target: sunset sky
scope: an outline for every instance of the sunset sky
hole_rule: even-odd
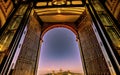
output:
[[[74,33],[68,29],[64,28],[55,28],[50,30],[44,35],[43,40],[43,42],[41,48],[40,55],[39,66],[38,71],[39,71],[38,75],[42,75],[53,71],[54,69],[57,73],[61,68],[63,71],[67,71],[69,70],[76,73],[80,73],[84,71],[83,70],[81,62],[79,49],[78,44],[76,41],[76,37]]]

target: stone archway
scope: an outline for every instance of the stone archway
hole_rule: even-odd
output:
[[[53,23],[45,23],[42,28],[41,38],[42,40],[43,35],[49,30],[56,27],[64,27],[69,29],[74,33],[75,33],[77,41],[78,40],[80,48],[81,48],[81,55],[83,63],[84,71],[85,71],[85,75],[89,75],[92,74],[90,75],[96,74],[94,75],[103,74],[110,74],[110,72],[107,64],[103,54],[101,48],[99,44],[96,36],[92,26],[93,26],[93,22],[89,14],[87,13],[86,12],[86,16],[84,16],[83,20],[78,22],[80,23],[77,26],[73,23],[57,23],[59,24]]]
[[[56,28],[57,28],[61,27],[66,28],[72,31],[76,36],[77,38],[78,34],[76,30],[76,27],[71,25],[63,24],[52,24],[54,25],[50,25],[44,28],[44,26],[41,34],[41,39],[42,39],[45,33],[51,29]]]
[[[85,73],[85,75],[100,75],[107,74],[109,75],[110,73],[104,57],[99,44],[92,27],[93,22],[92,21],[89,15],[86,15],[82,21],[79,21],[78,26],[75,25],[77,24],[71,23],[44,23],[43,26],[39,26],[39,24],[37,20],[36,21],[34,17],[31,17],[30,24],[28,26],[28,31],[25,38],[21,51],[21,52],[18,59],[15,67],[13,71],[13,75],[25,75],[27,72],[30,75],[36,75],[38,65],[38,61],[40,49],[41,43],[40,45],[40,40],[42,40],[43,35],[49,30],[56,27],[64,27],[70,29],[76,36],[78,40],[81,51],[80,50],[82,57],[83,65]],[[34,41],[35,43],[35,44],[33,43]]]
[[[69,68],[73,66],[75,68],[75,67],[79,69],[79,71],[75,71],[75,72],[78,72],[78,73],[81,72],[81,75],[83,73],[83,68],[81,63],[81,57],[79,56],[75,58],[79,58],[77,60],[74,60],[74,58],[73,57],[74,57],[74,54],[76,54],[75,57],[78,54],[80,55],[80,51],[79,50],[81,50],[79,49],[79,45],[77,39],[76,38],[77,36],[76,35],[78,35],[77,32],[75,31],[75,29],[72,28],[73,28],[67,25],[64,25],[64,24],[55,24],[55,25],[51,25],[50,27],[46,28],[46,31],[45,30],[43,32],[46,32],[43,34],[42,40],[43,40],[43,42],[41,42],[41,51],[40,51],[40,57],[39,57],[40,59],[39,59],[40,61],[39,61],[40,66],[39,67],[38,71],[41,71],[38,74],[41,75],[41,74],[43,75],[42,73],[43,73],[42,71],[44,70],[44,68],[48,68],[48,70],[46,70],[46,72],[52,72],[54,70],[54,71],[57,71],[55,73],[57,73],[59,69],[60,70],[60,69],[63,69],[63,72],[66,71],[70,70],[72,73],[74,70],[72,68]],[[69,53],[71,51],[71,49],[73,49],[73,52],[70,54],[70,56],[68,55],[70,57],[68,60],[71,59],[71,61],[70,61],[65,65],[64,66],[58,66],[58,65],[62,65],[62,63],[64,63],[65,64],[67,59],[66,60],[64,60],[62,58],[63,62],[62,61],[59,61],[59,58],[57,60],[54,60],[54,63],[57,64],[56,67],[59,67],[56,70],[55,65],[52,64],[52,63],[49,63],[45,65],[48,65],[49,64],[49,66],[46,67],[46,66],[43,65],[46,63],[46,60],[43,59],[45,57],[45,59],[49,60],[48,62],[51,60],[53,60],[49,58],[49,53],[48,52],[52,53],[49,50],[52,50],[50,48],[48,48],[48,45],[52,46],[50,44],[52,44],[52,40],[53,40],[54,43],[54,39],[57,39],[57,40],[55,40],[56,41],[58,40],[58,37],[54,36],[54,35],[56,35],[56,34],[54,34],[54,33],[56,33],[56,32],[58,33],[57,36],[59,36],[59,38],[61,41],[57,42],[56,45],[54,44],[54,46],[52,45],[53,48],[54,48],[54,46],[58,47],[58,48],[56,48],[56,50],[59,48],[58,46],[57,43],[61,43],[61,41],[64,42],[63,44],[59,44],[59,45],[62,45],[62,46],[60,46],[61,47],[60,50],[61,48],[65,48],[64,50],[66,50],[67,51],[67,53],[65,53],[67,55],[67,53]],[[73,63],[73,62],[77,64],[76,62],[79,62],[79,65],[76,66],[75,64],[71,64],[71,62]],[[65,35],[63,35],[63,37],[62,36],[59,36],[59,33],[62,32],[60,35],[62,35],[62,34],[66,34],[66,36]],[[66,32],[70,32],[71,33],[71,35],[68,34],[66,34]],[[67,70],[65,66],[69,64],[70,67],[67,66]],[[68,50],[66,50],[66,48],[65,47],[67,46],[67,48],[69,48],[69,51]],[[63,38],[66,39],[63,41],[63,39],[62,40],[60,38]],[[52,58],[55,58],[53,56],[57,54],[53,54]],[[54,39],[50,40],[51,37],[54,38]],[[54,31],[53,33],[50,33],[51,31]],[[65,42],[66,40],[69,40],[69,41]],[[59,61],[59,64],[56,63]],[[50,37],[50,34],[51,34],[52,36]],[[71,43],[73,44],[70,46]],[[49,39],[49,42],[47,41]],[[61,31],[62,29],[63,31]],[[65,36],[66,38],[64,38]],[[51,43],[49,43],[51,41]],[[46,54],[47,52],[48,54]],[[59,53],[57,55],[59,55]],[[69,44],[69,45],[66,45]],[[66,58],[66,57],[63,57]],[[60,30],[58,31],[58,30]],[[71,35],[73,35],[71,36]],[[73,39],[73,38],[75,38]],[[64,44],[64,43],[66,43]],[[63,45],[65,45],[63,46]],[[46,46],[46,48],[45,47]],[[52,51],[52,52],[54,52]],[[55,51],[55,52],[57,52]],[[61,55],[60,56],[61,57]],[[71,56],[73,56],[71,57]],[[41,69],[39,70],[39,69]],[[56,30],[56,31],[55,31]],[[59,31],[60,31],[60,32]],[[52,35],[53,34],[53,35]],[[66,37],[67,36],[67,37]],[[70,39],[71,39],[71,40]],[[69,47],[68,47],[69,46]],[[70,47],[70,48],[69,48]],[[73,48],[74,47],[74,48]],[[59,50],[58,50],[59,51]],[[76,53],[77,52],[77,53]],[[64,54],[64,53],[63,53]],[[48,56],[47,55],[48,55]],[[64,55],[63,55],[64,56]],[[57,60],[58,60],[58,61]],[[52,61],[51,61],[52,62]],[[40,64],[41,63],[41,64]],[[70,64],[71,64],[71,65]],[[52,70],[53,69],[53,70]],[[49,71],[48,71],[49,70]],[[40,73],[40,74],[39,74]]]

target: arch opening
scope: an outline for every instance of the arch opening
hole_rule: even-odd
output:
[[[42,39],[46,32],[54,28],[65,28],[71,30],[76,36],[77,39],[78,35],[78,34],[75,27],[71,25],[60,24],[57,24],[53,25],[50,26],[44,28],[46,29],[43,29],[41,36],[41,40]]]
[[[79,49],[78,42],[76,40],[76,34],[74,32],[67,28],[61,27],[55,27],[51,29],[50,29],[46,32],[42,38],[43,40],[41,47],[40,56],[39,62],[38,75],[45,75],[55,73],[55,74],[60,73],[65,74],[63,73],[68,74],[69,74],[69,73],[73,75],[75,74],[79,74],[80,75],[84,73],[83,70],[80,54]]]

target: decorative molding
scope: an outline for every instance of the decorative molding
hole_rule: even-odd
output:
[[[10,6],[12,5],[12,1],[10,0],[6,2],[6,3],[2,1],[0,3],[0,7],[6,19],[8,15],[7,14],[7,13],[11,13],[7,11],[11,8]]]
[[[6,15],[3,8],[2,8],[0,4],[0,8],[6,20]]]

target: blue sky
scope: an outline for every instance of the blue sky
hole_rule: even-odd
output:
[[[39,65],[39,69],[38,69],[40,73],[39,74],[45,73],[52,72],[52,70],[58,71],[60,69],[67,70],[71,70],[72,72],[76,72],[78,73],[83,72],[80,56],[80,54],[78,44],[76,41],[76,37],[74,33],[68,29],[64,28],[56,28],[52,29],[47,32],[46,33],[43,38],[43,42],[41,48],[40,56]]]

